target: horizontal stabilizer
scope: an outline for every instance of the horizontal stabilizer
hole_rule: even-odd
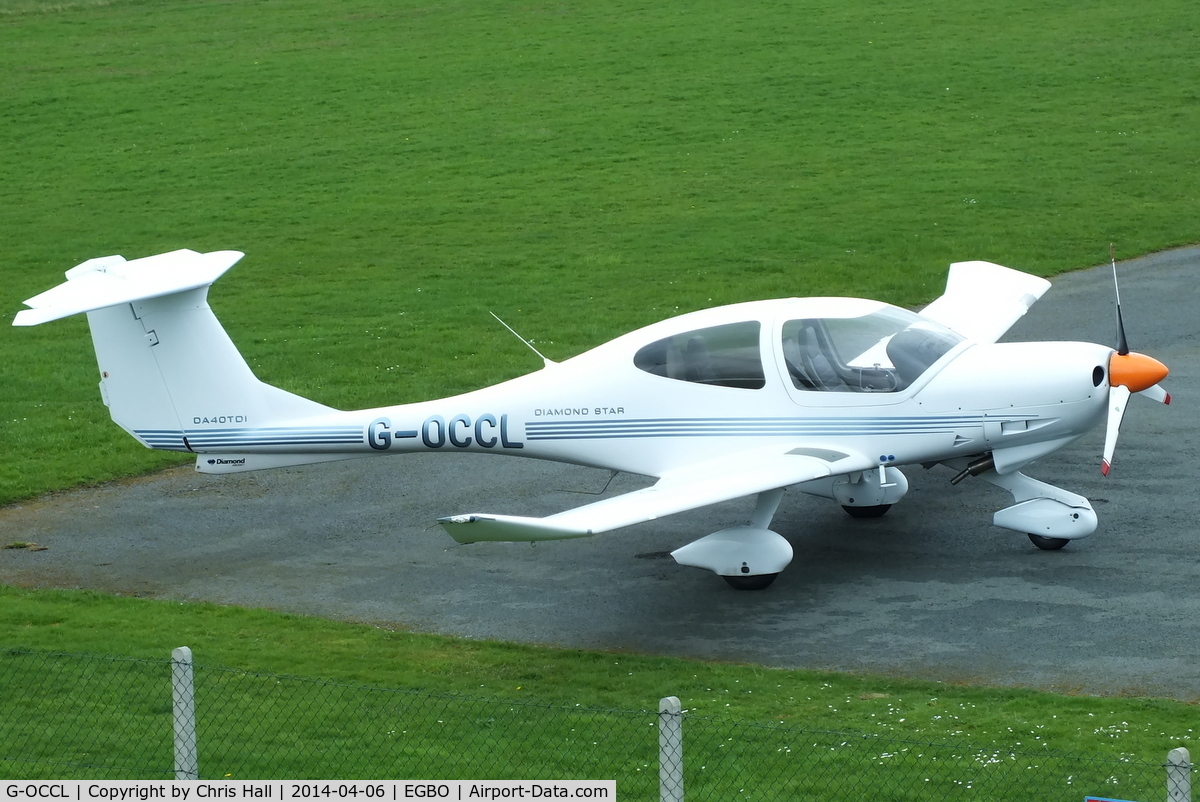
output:
[[[66,272],[68,281],[25,301],[31,309],[17,312],[13,326],[32,326],[73,315],[136,301],[160,297],[208,286],[240,260],[244,254],[234,251],[220,251],[202,254],[191,250],[184,249],[129,261],[118,255],[89,260]]]
[[[951,264],[944,294],[924,308],[920,314],[947,327],[966,338],[981,343],[995,343],[1052,285],[1045,279],[985,261],[972,261]]]
[[[532,541],[586,536],[729,500],[837,474],[874,468],[877,464],[860,456],[826,452],[819,457],[796,448],[787,453],[773,447],[724,458],[664,475],[656,485],[544,518],[526,518],[486,514],[469,514],[440,519],[440,523],[454,539],[462,543],[485,541]]]

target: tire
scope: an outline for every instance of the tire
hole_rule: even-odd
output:
[[[771,585],[778,575],[776,572],[771,574],[751,575],[744,576],[732,575],[723,576],[726,582],[732,587],[737,590],[762,590]]]
[[[890,508],[891,504],[882,504],[884,505],[864,506],[851,506],[843,505],[843,509],[852,517],[861,519],[882,517]]]
[[[1064,538],[1060,538],[1048,537],[1029,533],[1028,536],[1031,542],[1040,549],[1045,550],[1059,550],[1068,544],[1069,540]]]

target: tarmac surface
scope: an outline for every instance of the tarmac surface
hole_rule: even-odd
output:
[[[609,477],[604,471],[472,454],[426,455],[359,460],[230,476],[200,476],[189,467],[0,509],[0,541],[36,541],[45,551],[0,550],[0,582],[25,586],[80,587],[148,597],[261,607],[468,637],[977,683],[1107,694],[1126,693],[1200,700],[1200,540],[1196,515],[1200,320],[1195,305],[1200,246],[1143,257],[1120,265],[1123,314],[1131,346],[1169,364],[1170,408],[1135,398],[1125,418],[1111,477],[1099,474],[1102,429],[1025,469],[1029,475],[1089,497],[1101,519],[1097,533],[1058,552],[1039,551],[1023,535],[991,526],[991,513],[1012,503],[1010,494],[974,478],[952,487],[950,469],[907,469],[911,492],[881,520],[852,520],[834,502],[787,492],[772,527],[793,542],[795,562],[762,592],[736,592],[710,572],[676,565],[667,552],[708,533],[747,522],[753,501],[730,502],[587,539],[541,543],[456,545],[433,523],[438,516],[473,510],[541,516],[592,501]],[[1005,339],[1115,341],[1112,280],[1107,266],[1061,277]],[[619,475],[607,495],[644,486],[646,478]]]

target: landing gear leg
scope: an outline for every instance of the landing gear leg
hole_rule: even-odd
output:
[[[1035,546],[1046,551],[1062,549],[1069,541],[1090,535],[1097,527],[1097,516],[1086,498],[1031,478],[1018,471],[1000,475],[993,468],[979,474],[980,478],[1011,492],[1017,504],[994,513],[993,524],[1027,534]]]
[[[761,529],[768,529],[781,501],[785,488],[778,488],[773,490],[762,492],[757,496],[756,507],[751,519],[750,527]]]
[[[769,526],[780,503],[784,491],[783,487],[759,494],[756,504],[756,508],[751,520],[751,527],[766,530]],[[777,577],[779,573],[769,573],[754,575],[740,574],[723,576],[726,582],[736,590],[762,590],[769,586]],[[748,566],[744,562],[742,568],[748,570]]]
[[[784,490],[780,488],[759,493],[750,526],[733,528],[714,533],[673,551],[672,555],[678,564],[708,569],[723,577],[729,585],[738,590],[760,590],[768,587],[792,559],[793,553],[790,542],[768,528],[781,500]]]

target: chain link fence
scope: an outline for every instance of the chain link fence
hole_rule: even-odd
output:
[[[576,706],[393,689],[336,681],[256,673],[226,668],[197,666],[194,672],[194,735],[197,775],[203,779],[532,779],[623,778],[624,793],[651,799],[657,794],[656,716],[650,711],[599,710]],[[0,777],[74,779],[176,778],[173,674],[173,660],[145,660],[0,649]]]
[[[686,767],[683,783],[687,800],[747,799],[878,800],[937,802],[943,800],[1081,800],[1085,795],[1146,802],[1166,799],[1167,775],[1162,761],[1118,760],[1056,753],[1048,750],[1030,751],[941,743],[860,733],[815,731],[800,728],[688,716],[683,719]]]
[[[1082,799],[1085,795],[1145,801],[1167,799],[1168,770],[1187,780],[1186,752],[1172,769],[1161,761],[1105,758],[918,741],[893,736],[817,731],[800,727],[688,714],[674,698],[663,700],[659,710],[601,710],[572,705],[443,694],[208,667],[194,669],[194,719],[179,691],[184,660],[152,660],[0,649],[0,777],[18,779],[223,779],[317,779],[528,780],[615,779],[622,799],[717,800],[744,799],[897,800]]]
[[[0,778],[109,779],[173,779],[171,661],[5,650],[0,651]]]

